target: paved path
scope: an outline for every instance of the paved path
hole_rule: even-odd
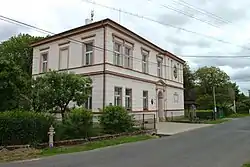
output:
[[[147,141],[128,144],[86,152],[65,155],[61,155],[42,159],[31,162],[17,163],[1,164],[0,167],[240,167],[243,162],[250,160],[250,118],[245,118],[241,119],[235,120],[222,124],[198,129],[189,132],[185,132],[168,137],[151,140]]]
[[[205,127],[212,126],[214,125],[206,124],[196,124],[182,123],[166,122],[158,122],[156,125],[157,129],[157,133],[161,135],[172,135],[183,132],[192,130]]]

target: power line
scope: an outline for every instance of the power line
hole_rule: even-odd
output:
[[[221,17],[213,13],[197,7],[191,4],[186,2],[187,1],[181,0],[177,1],[173,0],[174,1],[178,4],[183,5],[181,6],[185,6],[189,8],[193,9],[198,12],[202,14],[206,14],[205,15],[213,18],[227,24],[229,23],[233,23],[232,22]]]
[[[46,34],[56,35],[56,33],[51,32],[47,30],[42,29],[32,25],[16,20],[2,15],[0,15],[0,20],[6,21],[6,22],[21,26],[25,26],[26,27],[31,28],[39,32],[41,32],[45,34]],[[91,45],[84,42],[68,37],[64,37],[74,43],[82,45],[84,44],[85,45]],[[97,46],[92,44],[91,46],[102,51],[104,50],[104,48]],[[131,56],[130,56],[133,60],[142,62],[142,59]],[[116,53],[113,50],[105,49],[105,50],[112,53]],[[157,62],[146,61],[149,63],[153,64],[157,64]],[[173,68],[175,67],[170,67],[172,66],[162,64],[163,68],[164,66],[168,67]],[[122,56],[127,56],[124,54],[119,54]],[[178,68],[176,69],[182,69],[180,68],[176,67]]]
[[[182,14],[186,16],[202,22],[207,24],[216,28],[220,28],[216,25],[215,25],[212,23],[206,20],[204,20],[194,16],[195,15],[191,14],[188,12],[175,8],[169,5],[159,4],[157,4],[163,7],[176,12]],[[148,0],[148,1],[153,2],[152,0]],[[156,3],[155,1],[154,3]]]
[[[243,49],[250,50],[250,48],[243,46],[231,43],[231,42],[216,38],[216,37],[211,36],[203,34],[190,30],[180,27],[175,26],[170,24],[161,22],[162,21],[155,20],[151,18],[143,16],[133,13],[129,12],[119,9],[109,6],[105,5],[90,1],[91,0],[81,0],[88,3],[89,3],[106,8],[116,11],[120,12],[136,17],[150,21],[166,26],[170,27],[187,32],[200,36],[207,38],[223,43],[233,45],[239,47]]]
[[[0,15],[0,20],[2,20],[9,23],[13,24],[30,28],[34,29],[39,32],[46,34],[50,34],[55,35],[56,33],[51,32],[37,27],[20,21]],[[213,56],[195,55],[185,55],[180,57],[191,58],[211,58],[222,59],[243,58],[250,58],[250,56],[245,55],[239,56],[217,56],[219,55]],[[72,38],[67,37],[71,42],[82,45],[86,45],[87,44],[81,41],[76,40]],[[104,50],[104,48],[94,45],[91,46],[99,50]],[[138,58],[131,56],[133,60],[141,62],[143,61],[139,58]],[[106,49],[106,51],[114,53],[114,52],[115,51]],[[154,64],[158,64],[155,62],[148,61],[148,63]],[[164,66],[172,68],[174,68],[169,65],[162,65]],[[124,56],[124,54],[120,54],[123,56]]]

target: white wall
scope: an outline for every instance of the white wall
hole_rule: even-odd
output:
[[[58,70],[59,68],[59,51],[60,47],[70,46],[69,47],[69,67],[67,68],[71,68],[82,67],[83,65],[83,59],[82,61],[83,55],[83,46],[81,43],[71,40],[70,44],[66,44],[61,46],[57,45],[68,41],[72,39],[83,42],[87,42],[91,40],[94,40],[94,45],[103,48],[103,36],[104,38],[103,28],[102,28],[95,30],[70,37],[70,39],[67,38],[60,40],[52,42],[39,46],[33,48],[33,62],[32,75],[40,73],[40,64],[41,66],[40,54],[44,52],[48,52],[48,68],[52,70]],[[103,63],[103,50],[98,49],[94,47],[94,64]],[[45,48],[46,48],[49,47],[49,49],[41,51],[39,50]],[[92,37],[84,39],[81,38],[90,37],[88,36],[92,36]],[[91,35],[95,35],[94,37]]]
[[[149,105],[148,103],[149,110],[156,110],[156,95],[155,84],[152,84],[134,80],[120,77],[115,76],[111,75],[107,75],[106,78],[106,83],[107,81],[106,88],[106,105],[110,105],[108,104],[110,103],[114,104],[114,88],[115,86],[120,87],[122,87],[122,92],[123,94],[122,99],[123,97],[122,102],[123,106],[125,106],[125,89],[127,88],[131,88],[132,90],[132,110],[135,111],[142,111],[143,109],[143,90],[148,91],[148,97]],[[151,102],[151,98],[152,99],[154,100],[154,104],[152,106]]]
[[[91,78],[93,82],[92,87],[93,85],[92,94],[92,111],[97,112],[99,112],[98,108],[102,109],[103,107],[103,75],[93,75],[95,76],[91,76]]]
[[[163,65],[162,78],[157,77],[157,56],[159,52],[150,48],[127,36],[109,27],[107,27],[107,33],[106,42],[107,50],[109,50],[106,54],[106,61],[109,63],[113,64],[113,43],[114,45],[113,38],[113,34],[119,37],[124,40],[134,44],[133,51],[133,69],[134,71],[128,69],[116,67],[107,66],[107,69],[110,70],[117,71],[117,69],[119,69],[118,71],[129,75],[136,76],[154,81],[159,81],[157,80],[162,79],[168,84],[180,87],[183,87],[183,74],[182,67],[181,63],[178,62],[169,57],[161,55],[159,55],[163,57]],[[148,67],[149,65],[148,73],[149,75],[136,72],[137,71],[142,72],[142,61],[141,46],[145,49],[150,51],[149,54],[149,62]],[[173,69],[175,64],[178,69],[178,77],[176,78],[173,77]],[[171,65],[171,61],[172,59],[172,63]]]

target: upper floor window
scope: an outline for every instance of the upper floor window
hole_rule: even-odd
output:
[[[161,57],[157,57],[157,75],[158,77],[162,77],[162,69],[163,59]]]
[[[114,105],[117,106],[121,106],[122,104],[122,88],[120,87],[115,87],[114,92]]]
[[[143,91],[143,110],[148,110],[148,91]]]
[[[128,110],[132,110],[132,89],[126,89],[125,92],[125,108]]]
[[[125,45],[125,59],[124,66],[127,68],[132,68],[132,49],[130,47],[126,47]]]
[[[48,68],[48,53],[46,52],[47,53],[42,53],[41,56],[41,72],[44,72],[42,73],[47,72]]]
[[[88,42],[90,43],[86,43],[85,48],[84,61],[84,65],[92,65],[93,63],[93,42]]]
[[[146,54],[147,53],[143,53],[142,56],[142,72],[147,73],[148,73],[148,55],[149,57],[148,53]]]
[[[121,50],[122,50],[121,44],[120,44],[116,42],[114,44],[114,64],[120,66],[122,66],[122,54]]]
[[[68,68],[69,54],[69,48],[67,47],[63,48],[60,48],[59,53],[59,69],[66,69]]]

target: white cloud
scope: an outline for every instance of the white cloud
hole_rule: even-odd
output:
[[[95,0],[95,2],[106,5],[134,13],[160,21],[165,24],[170,24],[184,28],[206,35],[210,36],[233,43],[233,45],[227,44],[214,40],[166,26],[150,21],[132,16],[112,10],[88,3],[83,0],[45,0],[41,1],[27,0],[18,1],[14,0],[9,0],[1,3],[0,10],[0,15],[7,16],[56,33],[79,26],[83,25],[85,18],[89,17],[91,9],[95,9],[95,21],[109,17],[118,22],[135,32],[150,40],[160,46],[176,54],[185,56],[189,55],[206,56],[250,56],[250,45],[248,50],[234,45],[242,45],[248,47],[250,40],[250,33],[248,33],[250,26],[248,23],[250,16],[250,12],[247,7],[250,5],[250,1],[238,1],[230,0],[225,3],[224,1],[212,0],[184,0],[197,7],[204,9],[221,17],[224,22],[217,20],[220,18],[214,19],[212,15],[208,16],[179,4],[171,0],[129,0],[125,1],[119,0]],[[240,85],[241,88],[245,93],[248,88],[249,82],[245,78],[249,77],[250,69],[249,58],[227,59],[205,58],[185,58],[193,68],[205,65],[212,65],[221,67],[225,71]],[[7,24],[0,20],[0,41],[6,39],[12,35],[22,32],[27,32],[33,35],[43,35],[35,31],[14,25]],[[163,7],[162,4],[184,11],[198,18],[206,21],[219,27],[217,28]]]

